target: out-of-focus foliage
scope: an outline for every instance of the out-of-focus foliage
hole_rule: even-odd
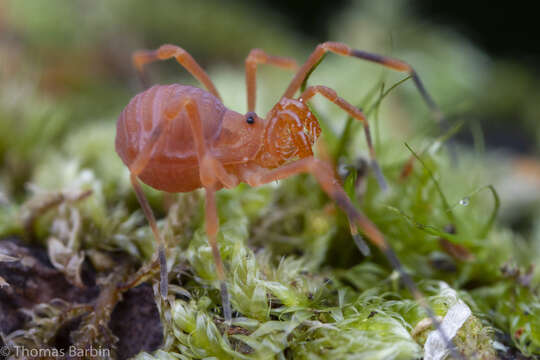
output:
[[[517,217],[538,219],[540,186],[537,162],[487,152],[484,148],[478,120],[517,117],[523,120],[523,127],[540,139],[538,104],[532,99],[540,90],[528,81],[528,70],[493,61],[455,34],[418,21],[407,10],[408,1],[386,2],[357,2],[334,21],[333,38],[359,48],[400,57],[413,64],[452,124],[465,120],[461,131],[474,133],[475,148],[455,147],[459,164],[453,164],[448,148],[437,141],[440,131],[410,80],[402,83],[379,103],[381,93],[406,76],[373,65],[329,54],[309,79],[309,83],[330,86],[351,103],[362,105],[373,127],[377,153],[391,190],[381,193],[370,172],[355,179],[367,152],[360,126],[352,123],[345,142],[342,132],[347,117],[334,105],[317,98],[312,108],[319,114],[325,132],[317,153],[333,154],[342,146],[338,166],[351,200],[381,229],[409,273],[420,283],[437,315],[443,316],[457,299],[446,297],[441,281],[454,288],[474,313],[456,336],[456,344],[465,354],[493,359],[496,350],[512,345],[526,355],[540,354],[540,271],[529,266],[540,263],[540,222],[536,219],[530,231],[517,235],[503,222]],[[50,262],[74,284],[81,286],[80,267],[86,258],[102,276],[119,271],[112,252],[125,252],[140,265],[151,260],[155,245],[129,184],[128,173],[114,151],[115,117],[139,89],[130,62],[131,51],[168,42],[182,45],[207,67],[228,107],[244,112],[245,98],[242,59],[252,47],[262,47],[269,53],[304,59],[315,45],[280,26],[280,16],[244,7],[239,3],[184,1],[58,1],[7,1],[0,16],[0,236],[16,235],[48,247]],[[397,275],[378,251],[366,259],[355,249],[344,216],[327,198],[312,177],[301,176],[256,189],[245,186],[219,192],[220,248],[227,267],[229,289],[236,318],[231,328],[224,325],[221,315],[219,285],[204,230],[202,192],[171,197],[145,187],[167,242],[172,295],[164,302],[157,298],[165,334],[164,347],[153,354],[139,354],[138,359],[191,359],[215,357],[221,359],[366,359],[407,359],[420,357],[430,329],[424,312],[401,285]],[[13,344],[45,345],[64,322],[81,315],[81,309],[55,303],[28,310],[31,316],[24,331],[7,337]],[[261,114],[268,110],[284,90],[291,73],[259,67],[258,109]],[[151,69],[152,79],[196,84],[173,62]],[[86,315],[81,329],[110,316],[108,307],[94,316]],[[119,299],[112,287],[100,299],[110,307]],[[401,176],[405,162],[414,154],[418,157],[409,176]],[[508,181],[523,184],[526,194],[506,185]],[[84,339],[93,344],[103,343],[104,338]],[[500,344],[506,335],[513,343]]]

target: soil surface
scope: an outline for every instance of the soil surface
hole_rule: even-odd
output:
[[[30,320],[28,313],[38,304],[51,303],[60,299],[70,304],[92,306],[99,296],[101,289],[96,283],[96,273],[92,267],[85,262],[81,273],[86,287],[80,289],[68,282],[63,273],[54,268],[48,259],[46,248],[28,245],[15,238],[0,240],[0,253],[18,258],[18,261],[0,263],[0,275],[10,286],[0,288],[0,343],[14,331],[27,328]],[[160,346],[163,336],[158,310],[155,304],[152,289],[149,284],[143,284],[124,293],[121,301],[116,304],[111,314],[108,327],[118,339],[112,346],[115,350],[114,355],[119,359],[126,359],[142,351],[154,351]],[[53,348],[64,349],[72,345],[74,332],[78,330],[81,322],[81,315],[66,322],[48,344],[41,344]]]

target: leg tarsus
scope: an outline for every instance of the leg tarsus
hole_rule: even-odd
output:
[[[352,219],[348,219],[350,226],[351,234],[356,245],[359,251],[366,257],[370,255],[371,253],[370,249],[368,245],[363,238],[358,232],[353,220]]]
[[[457,359],[464,360],[463,356],[458,351],[456,346],[452,340],[447,336],[446,332],[442,329],[441,324],[430,305],[428,304],[426,299],[420,291],[413,280],[403,268],[401,263],[392,249],[389,248],[384,251],[385,256],[400,275],[400,278],[416,300],[427,314],[435,328],[439,333],[443,341],[447,346],[453,359]]]
[[[383,173],[377,160],[375,159],[371,159],[371,166],[372,168],[377,181],[382,191],[386,191],[388,189],[388,185]]]
[[[228,289],[227,289],[225,269],[224,266],[217,242],[217,234],[219,230],[219,222],[216,203],[215,190],[210,188],[205,188],[206,192],[205,217],[206,223],[206,230],[209,243],[211,247],[216,267],[216,271],[220,282],[220,288],[222,301],[223,313],[226,322],[230,323],[232,319],[232,314]]]
[[[221,280],[223,281],[220,281],[220,289],[222,301],[223,313],[224,318],[226,323],[230,324],[232,320],[232,314],[230,300],[230,296],[228,290],[227,284],[225,280]]]
[[[168,294],[168,272],[165,251],[164,246],[160,245],[158,251],[158,256],[160,267],[160,296],[161,294],[162,299],[166,299]]]
[[[168,281],[166,260],[165,253],[165,245],[163,240],[160,235],[154,215],[141,187],[137,180],[136,175],[132,173],[130,177],[133,186],[138,200],[145,215],[157,242],[157,256],[160,266],[160,293],[163,299],[167,298],[168,288]]]

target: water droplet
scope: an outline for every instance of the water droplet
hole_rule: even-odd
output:
[[[342,163],[338,165],[338,173],[340,177],[344,179],[345,178],[349,175],[350,169],[349,170],[349,165]]]
[[[469,204],[469,197],[464,197],[466,198],[461,199],[459,202],[460,205],[464,206],[468,206]]]

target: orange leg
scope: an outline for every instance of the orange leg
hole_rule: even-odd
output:
[[[220,96],[212,81],[206,73],[193,58],[190,54],[183,49],[174,45],[166,44],[155,50],[142,50],[138,51],[133,54],[133,62],[140,75],[142,76],[144,65],[159,60],[166,60],[174,57],[187,71],[204,85],[210,93],[211,93],[221,100]]]
[[[205,212],[206,231],[207,233],[209,243],[211,247],[214,260],[219,281],[220,281],[220,288],[222,300],[223,313],[225,321],[230,322],[232,317],[230,301],[226,280],[225,268],[222,260],[217,242],[217,234],[219,230],[219,222],[217,210],[215,190],[211,188],[205,188],[206,193]]]
[[[253,175],[247,180],[250,185],[255,186],[287,178],[293,175],[301,173],[309,173],[313,175],[330,198],[334,200],[337,205],[341,207],[346,214],[349,220],[353,236],[356,236],[358,226],[373,244],[381,250],[395,270],[399,273],[401,278],[413,296],[425,310],[435,326],[441,334],[442,338],[452,351],[452,356],[457,355],[456,358],[463,358],[456,352],[453,344],[442,330],[438,321],[433,311],[420,291],[412,279],[405,271],[401,263],[394,252],[384,238],[382,234],[374,224],[358,210],[353,205],[343,189],[338,182],[333,174],[333,170],[331,165],[313,157],[308,157],[269,171],[261,175]]]
[[[256,94],[256,70],[258,64],[268,64],[276,66],[280,68],[296,70],[298,66],[295,60],[288,58],[268,55],[262,49],[252,49],[245,61],[246,82],[247,92],[247,104],[248,112],[255,112]]]
[[[196,102],[191,99],[187,99],[184,103],[173,106],[165,112],[166,116],[162,123],[156,126],[151,135],[148,142],[130,165],[131,181],[140,204],[153,232],[158,245],[158,257],[160,264],[160,293],[164,299],[167,295],[168,280],[165,253],[165,244],[158,230],[155,218],[137,178],[144,170],[151,159],[153,153],[159,148],[169,129],[172,119],[176,118],[179,113],[184,110],[186,111],[190,120],[191,129],[193,132],[201,167],[201,178],[203,182],[210,186],[216,185],[217,181],[221,181],[226,187],[233,187],[237,185],[238,181],[235,177],[227,173],[222,164],[207,154],[202,125],[197,107]],[[222,291],[224,299],[224,307],[229,306],[228,312],[225,313],[231,314],[226,287]],[[218,269],[219,276],[219,269],[223,269],[221,258],[216,261]],[[216,245],[211,243],[214,253],[216,253]]]
[[[191,130],[192,130],[199,163],[199,169],[201,182],[205,188],[210,188],[215,186],[219,180],[226,188],[232,188],[238,185],[238,180],[234,175],[228,174],[224,166],[207,151],[207,145],[204,137],[204,133],[201,120],[199,114],[196,103],[189,99],[184,105],[190,121]]]
[[[362,123],[364,128],[366,139],[370,154],[371,164],[380,187],[384,190],[387,186],[386,182],[376,158],[369,127],[366,117],[361,110],[352,105],[342,98],[338,96],[336,92],[332,89],[324,86],[310,86],[300,96],[299,100],[305,103],[318,93],[325,97],[347,112],[351,116]]]
[[[292,98],[298,90],[310,72],[318,63],[326,52],[332,52],[344,56],[349,56],[358,58],[383,65],[384,66],[397,71],[407,73],[411,76],[418,90],[433,113],[438,121],[442,122],[443,118],[442,113],[437,106],[425,88],[419,77],[413,68],[408,64],[400,60],[359,50],[351,49],[348,45],[337,42],[326,42],[318,45],[314,51],[300,69],[283,95],[286,98]]]
[[[156,148],[158,148],[167,133],[171,119],[165,119],[165,124],[160,123],[153,131],[148,142],[129,166],[130,174],[130,179],[138,200],[150,226],[157,242],[158,248],[157,256],[160,266],[160,294],[164,300],[168,292],[168,279],[165,252],[165,244],[158,230],[155,218],[145,195],[137,179],[137,178],[144,170]]]
[[[132,173],[130,179],[138,200],[149,223],[158,245],[158,251],[157,253],[160,266],[160,293],[163,299],[167,298],[168,288],[168,278],[165,251],[165,244],[158,230],[155,218],[147,199],[137,179],[136,175]]]
[[[225,270],[217,242],[217,234],[219,230],[219,222],[216,203],[215,189],[219,182],[228,187],[235,187],[238,183],[236,177],[228,174],[222,164],[209,153],[204,136],[202,125],[196,103],[192,101],[188,101],[185,105],[193,134],[199,162],[199,169],[201,182],[205,188],[206,192],[205,217],[208,240],[211,247],[215,263],[220,286],[223,310],[225,321],[230,322],[232,314],[229,295],[227,287]]]

